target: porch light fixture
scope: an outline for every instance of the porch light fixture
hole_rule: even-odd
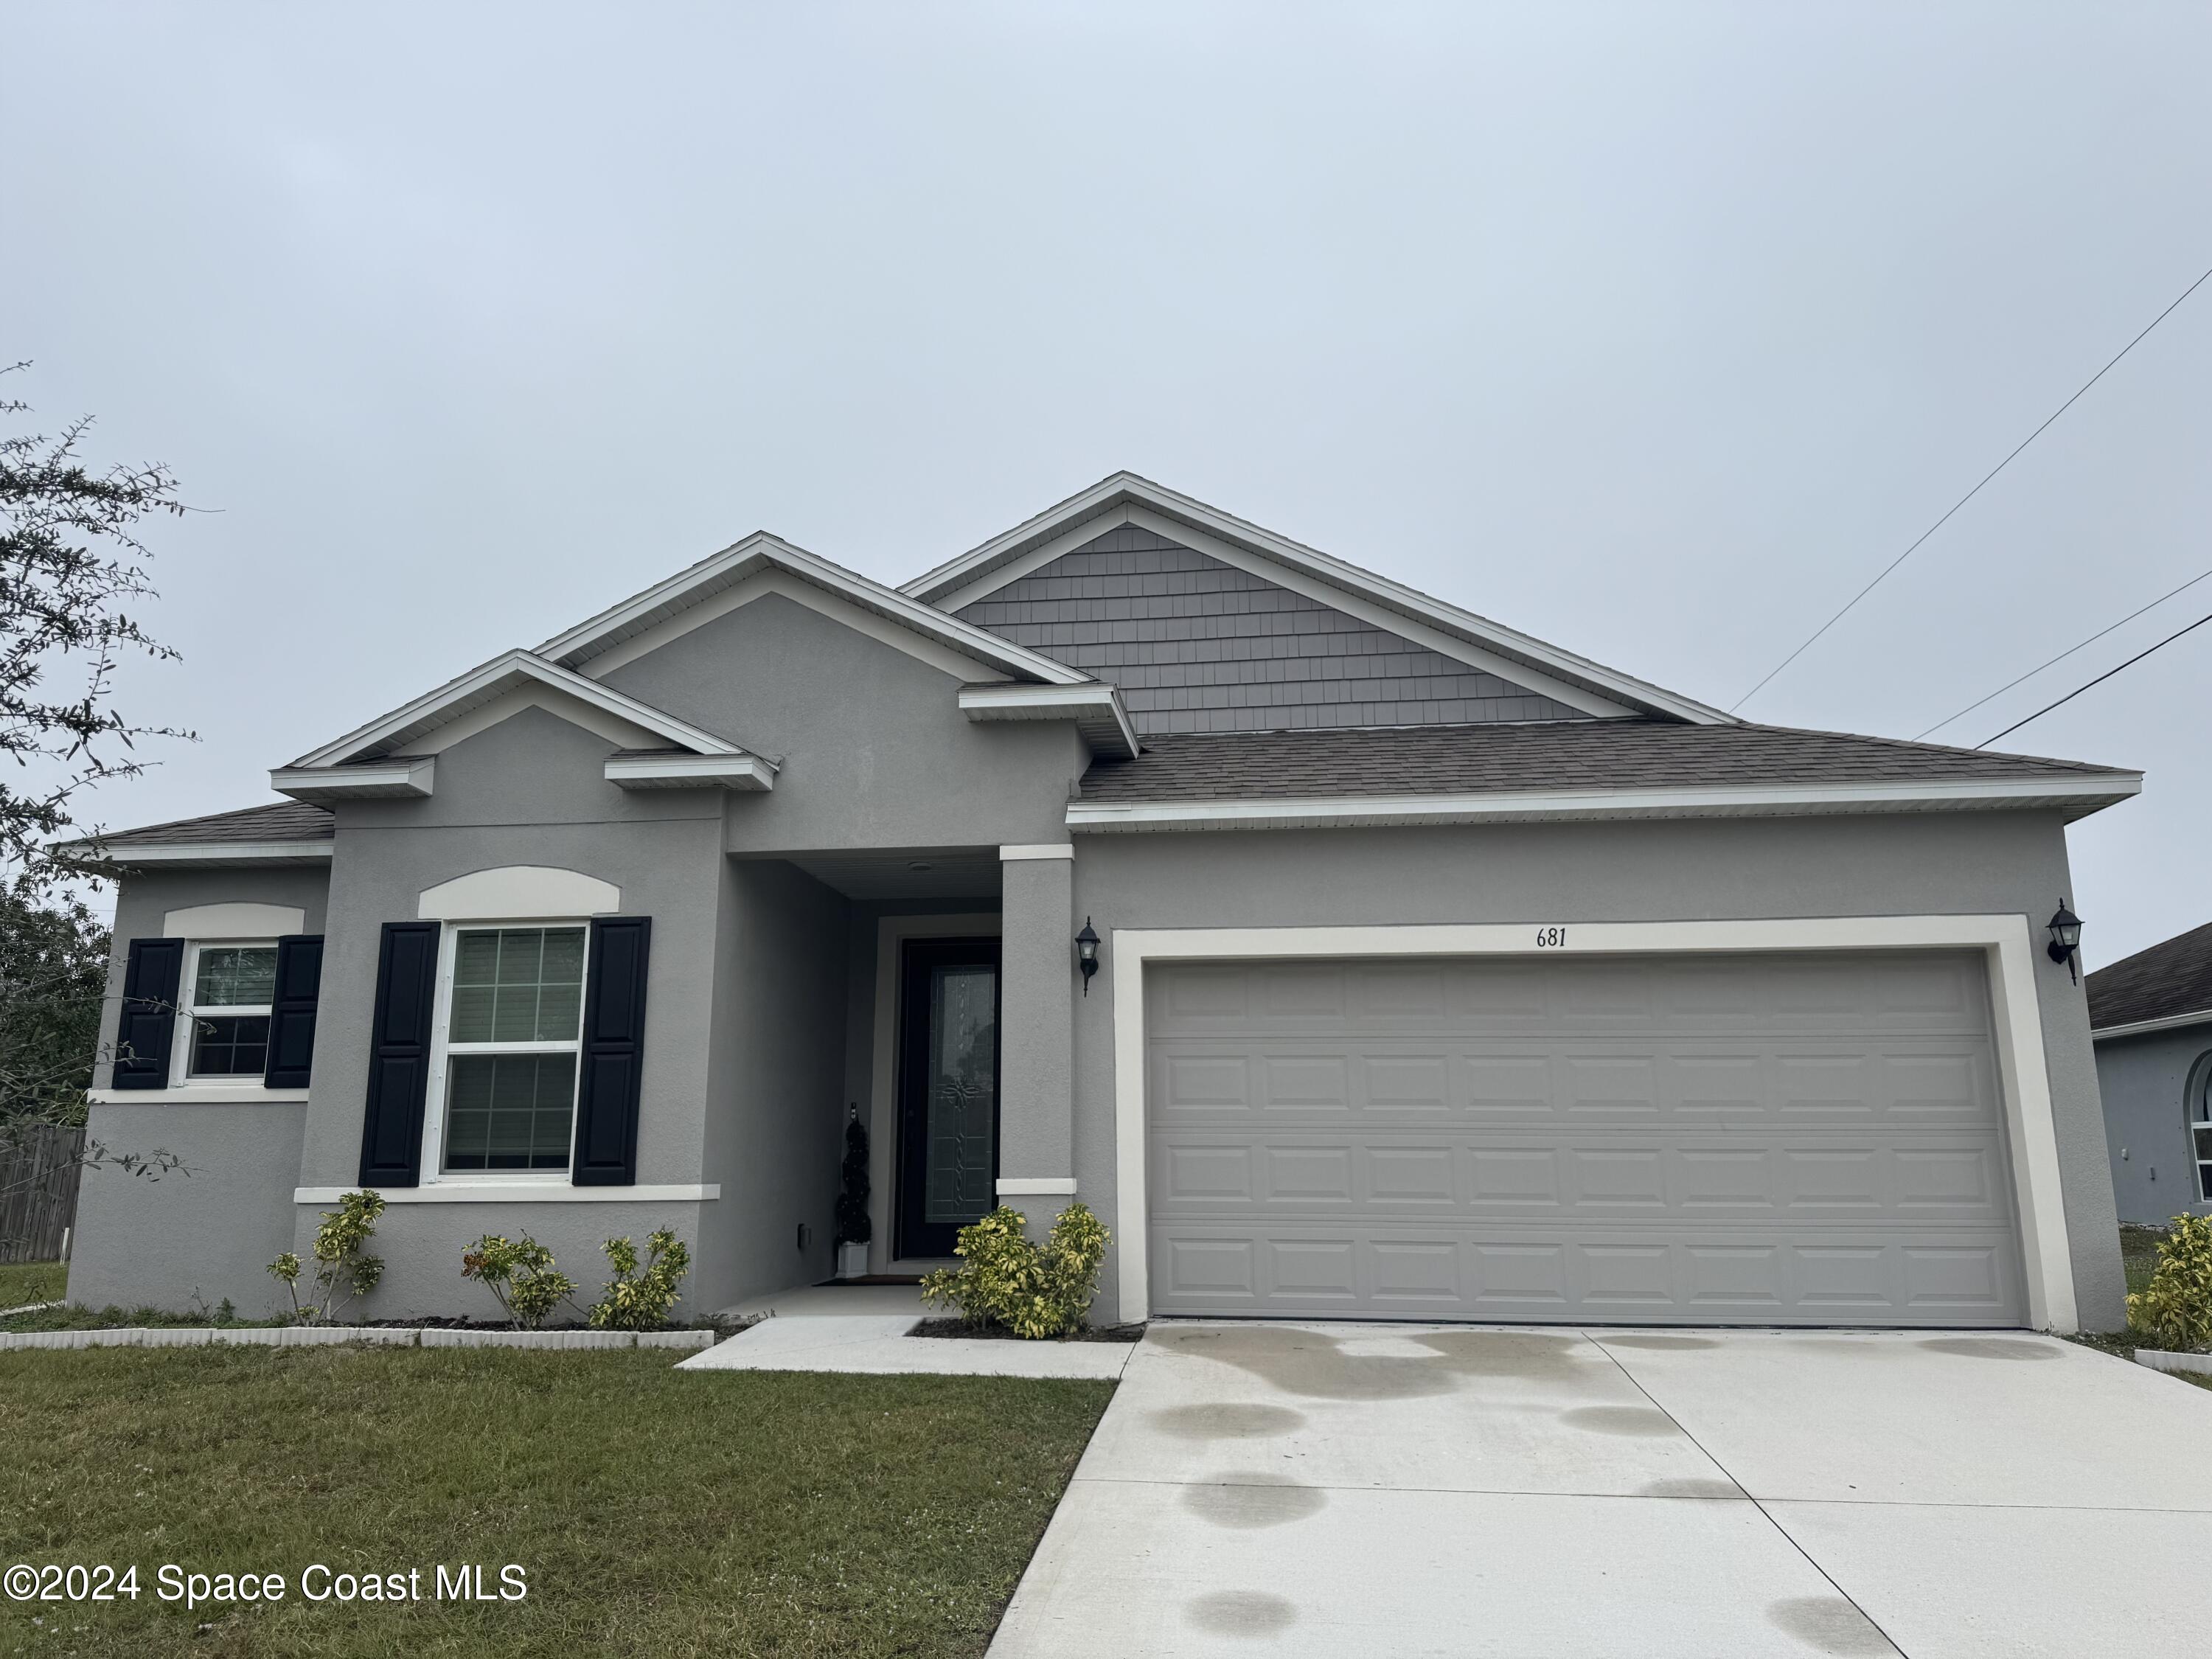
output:
[[[1074,943],[1084,986],[1084,994],[1087,997],[1089,983],[1098,969],[1098,952],[1101,940],[1092,927],[1091,918],[1086,916],[1085,926],[1076,936]]]
[[[2078,948],[2082,924],[2081,919],[2071,912],[2062,896],[2061,905],[2046,925],[2051,939],[2046,951],[2052,961],[2067,964],[2072,978],[2079,983]]]

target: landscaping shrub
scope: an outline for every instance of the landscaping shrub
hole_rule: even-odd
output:
[[[664,1327],[679,1297],[678,1285],[688,1271],[688,1250],[672,1231],[659,1229],[647,1237],[648,1262],[641,1273],[636,1251],[629,1237],[608,1240],[602,1247],[617,1271],[601,1299],[590,1310],[589,1322],[595,1328],[640,1331]]]
[[[2212,1218],[2183,1215],[2173,1218],[2168,1235],[2158,1244],[2158,1262],[2146,1290],[2126,1297],[2130,1328],[2149,1343],[2167,1350],[2187,1352],[2212,1350]]]
[[[303,1266],[296,1253],[283,1252],[266,1269],[285,1285],[293,1302],[294,1317],[302,1323],[332,1323],[348,1304],[371,1292],[380,1280],[384,1261],[362,1253],[386,1204],[379,1194],[364,1188],[342,1194],[337,1210],[325,1213],[313,1245],[313,1303],[300,1303],[297,1285]]]
[[[512,1242],[501,1236],[484,1235],[463,1251],[462,1276],[483,1283],[514,1323],[520,1329],[537,1330],[556,1306],[574,1295],[577,1287],[573,1279],[556,1270],[553,1253],[526,1234]]]
[[[970,1322],[1000,1324],[1021,1337],[1037,1340],[1063,1337],[1084,1328],[1109,1233],[1087,1207],[1079,1201],[1060,1213],[1045,1243],[1038,1245],[1025,1237],[1025,1216],[1004,1205],[960,1232],[955,1247],[963,1266],[931,1273],[921,1281],[924,1300],[933,1305],[957,1304]]]

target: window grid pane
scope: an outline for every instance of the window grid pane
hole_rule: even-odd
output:
[[[267,1016],[227,1016],[195,1018],[190,1073],[196,1076],[261,1076],[265,1073],[270,1020]]]
[[[474,930],[460,934],[457,951],[448,1040],[459,1043],[574,1041],[579,1033],[586,938],[582,928]]]
[[[273,1000],[276,951],[273,946],[203,948],[198,956],[194,992],[195,1007],[240,1006],[269,1006]]]
[[[455,1056],[450,1063],[443,1169],[460,1172],[509,1170],[565,1170],[568,1167],[577,1063],[573,1054]]]

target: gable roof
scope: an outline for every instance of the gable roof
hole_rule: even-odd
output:
[[[2212,923],[2206,923],[2087,975],[2085,979],[2093,1034],[2100,1037],[2135,1031],[2212,1021]]]
[[[1268,531],[1133,473],[1117,472],[998,537],[903,585],[902,592],[946,611],[958,610],[1119,523],[1137,523],[1232,563],[1260,562],[1274,580],[1358,613],[1478,667],[1489,668],[1598,715],[1645,715],[1703,725],[1735,724],[1735,717],[1437,599],[1385,577]]]
[[[1508,821],[1540,818],[1801,815],[1823,812],[2053,809],[2073,819],[2138,793],[2141,774],[2086,763],[1743,723],[1723,726],[1641,720],[1152,737],[1136,759],[1095,761],[1066,816],[1070,827],[1103,830]]]
[[[526,650],[507,651],[418,698],[296,759],[281,772],[331,768],[400,755],[410,743],[514,690],[533,683],[548,686],[665,739],[671,745],[698,754],[733,755],[751,753],[743,746]]]
[[[592,660],[690,609],[768,570],[781,571],[1008,678],[1047,684],[1088,684],[1091,678],[791,544],[761,530],[544,642],[534,654],[570,669],[585,670]]]

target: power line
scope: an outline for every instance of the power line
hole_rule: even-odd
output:
[[[2075,393],[1920,536],[1788,656],[1729,708],[1730,714],[1740,708],[1842,619],[2006,467],[2205,282],[2212,276],[2212,267],[2200,276]]]
[[[2207,570],[2106,627],[2081,641],[1982,698],[1915,735],[1914,741],[1919,741],[2031,678],[2166,602],[2172,598],[2212,576],[2212,570]]]
[[[2208,614],[2048,705],[1975,746],[1977,750],[1984,749],[2067,702],[2197,629],[2212,622],[2212,614]]]

